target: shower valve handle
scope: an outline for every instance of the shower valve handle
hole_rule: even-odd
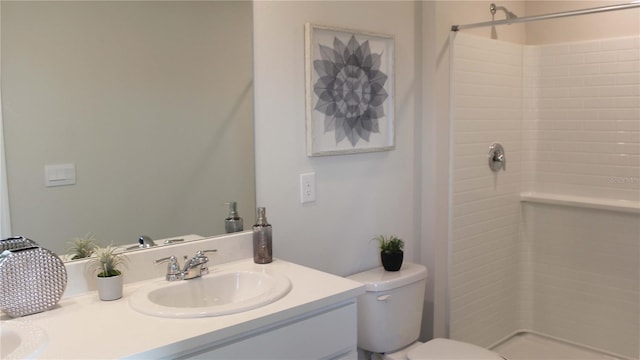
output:
[[[499,171],[501,169],[506,170],[506,158],[505,154],[504,149],[501,144],[497,143],[493,143],[489,148],[488,161],[490,169],[495,172]]]

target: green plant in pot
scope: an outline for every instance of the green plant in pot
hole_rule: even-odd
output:
[[[70,242],[70,246],[67,252],[71,260],[81,259],[90,257],[93,254],[97,247],[95,235],[91,233],[87,233],[84,237],[79,237],[75,238]]]
[[[397,271],[401,268],[403,260],[403,253],[404,243],[401,239],[394,235],[387,236],[383,235],[380,235],[375,238],[379,243],[381,261],[385,270],[390,271]]]
[[[108,246],[104,248],[96,248],[94,255],[90,260],[90,266],[96,275],[98,292],[101,300],[115,300],[122,297],[123,279],[122,271],[118,268],[126,264],[126,259],[125,255],[121,253],[117,253],[118,248],[112,246]]]

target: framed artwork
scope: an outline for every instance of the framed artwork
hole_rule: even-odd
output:
[[[394,117],[394,36],[321,26],[307,23],[305,27],[306,39],[305,59],[306,63],[306,116],[307,156],[321,156],[391,150],[395,148]]]

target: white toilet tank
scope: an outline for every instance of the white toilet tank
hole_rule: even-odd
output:
[[[364,350],[378,353],[391,352],[409,345],[418,339],[421,327],[424,295],[427,275],[427,269],[422,265],[404,262],[400,270],[396,272],[388,272],[381,267],[352,275],[347,278],[366,284],[366,293],[358,297],[358,347]]]

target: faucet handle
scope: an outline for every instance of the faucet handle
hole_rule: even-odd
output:
[[[170,261],[172,257],[174,257],[176,256],[171,256],[171,257],[167,257],[159,259],[154,260],[155,265],[156,264],[163,263],[163,262]]]
[[[172,256],[159,259],[153,261],[157,264],[161,263],[168,262],[167,268],[166,279],[167,281],[179,280],[180,275],[182,274],[176,256]]]
[[[217,252],[217,249],[211,249],[209,250],[201,250],[197,251],[195,256],[198,257],[206,257],[205,253]]]
[[[207,264],[209,260],[209,258],[204,254],[206,253],[217,252],[217,249],[211,249],[209,250],[200,250],[196,252],[195,258],[198,259],[202,259],[204,260],[201,265],[200,269],[200,273],[201,275],[205,275],[209,273],[209,270]]]

